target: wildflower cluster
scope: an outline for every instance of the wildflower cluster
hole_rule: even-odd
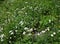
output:
[[[0,11],[1,9],[0,14],[0,44],[60,44],[60,11],[59,13],[60,9],[59,6],[60,8],[60,1],[56,0],[58,1],[54,0],[5,0],[4,2],[2,0],[0,2],[3,2],[3,3],[0,3],[1,7],[0,5]]]

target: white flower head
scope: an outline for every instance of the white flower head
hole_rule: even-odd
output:
[[[12,35],[15,33],[13,32],[9,33]]]
[[[27,4],[29,2],[24,2]]]
[[[32,35],[30,32],[28,35]]]
[[[2,38],[6,35],[2,34],[1,33],[0,38]]]
[[[23,10],[27,7],[24,7],[20,10]]]
[[[54,36],[56,33],[57,32],[53,32]]]
[[[3,40],[5,39],[1,38],[1,42],[5,41]]]
[[[13,30],[10,30],[9,33],[13,32]]]
[[[49,23],[51,23],[51,20],[49,18]]]
[[[32,28],[28,31],[33,31],[33,28]]]
[[[12,37],[9,38],[12,39]]]
[[[20,21],[19,24],[22,25],[25,23],[22,21]]]
[[[11,41],[8,42],[11,43]]]
[[[24,13],[27,15],[27,12]]]
[[[48,26],[47,28],[48,32],[50,30]]]
[[[52,37],[55,35],[51,34],[51,38]]]
[[[18,30],[15,30],[15,32],[18,32]]]
[[[24,31],[23,34],[24,35],[27,33]]]
[[[44,31],[40,31],[43,33],[47,32],[43,30]]]
[[[36,28],[33,29],[36,30]]]
[[[24,30],[28,30],[30,28],[26,27],[25,26]]]
[[[40,34],[41,33],[37,33],[38,37]]]

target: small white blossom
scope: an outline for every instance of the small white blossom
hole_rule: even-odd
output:
[[[15,30],[16,33],[18,30]]]
[[[51,34],[51,38],[52,37],[55,35]]]
[[[49,18],[49,23],[51,23],[51,20]]]
[[[30,31],[29,32],[33,31],[33,28],[30,29],[26,31]]]
[[[27,15],[26,11],[25,14]]]
[[[40,33],[37,33],[37,35],[40,35]]]
[[[14,31],[10,30],[9,33],[13,32]]]
[[[53,32],[54,36],[56,33],[57,32]]]
[[[19,24],[22,25],[25,23],[22,21],[20,21]]]
[[[27,33],[24,31],[23,34],[24,35]]]
[[[9,33],[12,35],[15,33],[13,32]]]
[[[27,4],[29,2],[24,2]]]
[[[24,7],[20,10],[23,10],[27,7]]]
[[[28,35],[32,35],[30,32]]]
[[[36,28],[33,29],[36,30]]]
[[[12,39],[12,37],[9,38]]]
[[[30,28],[26,27],[23,29],[26,30]]]
[[[11,41],[8,42],[11,43]]]
[[[43,30],[44,31],[40,31],[43,33],[47,32]]]
[[[48,32],[50,30],[48,26],[47,28]]]
[[[3,40],[5,39],[1,38],[1,42],[5,41]]]
[[[0,38],[3,38],[4,36],[4,34],[2,34],[1,33]]]

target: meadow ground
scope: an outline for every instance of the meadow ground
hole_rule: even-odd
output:
[[[0,44],[60,44],[60,0],[0,0]]]

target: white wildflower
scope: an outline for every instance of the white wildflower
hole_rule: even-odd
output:
[[[36,28],[33,29],[36,30]]]
[[[26,27],[23,29],[26,30],[30,28]]]
[[[1,38],[1,42],[5,41],[3,40],[5,39]]]
[[[22,25],[25,23],[22,21],[20,21],[19,24]]]
[[[49,23],[51,23],[51,20],[49,18]]]
[[[12,35],[15,33],[13,32],[9,33]]]
[[[13,32],[13,30],[10,30],[9,33]]]
[[[53,32],[54,36],[56,33],[57,32]]]
[[[27,33],[24,31],[23,34],[24,35]]]
[[[37,35],[40,35],[40,33],[37,33]]]
[[[30,32],[33,31],[33,28],[32,28],[26,31]]]
[[[26,11],[25,14],[27,15]]]
[[[11,43],[11,41],[8,42]]]
[[[24,2],[27,4],[29,2]]]
[[[24,7],[20,10],[23,10],[27,7]]]
[[[28,35],[32,35],[30,32]]]
[[[47,28],[48,32],[50,30],[48,26]]]
[[[16,33],[18,30],[15,30]]]
[[[55,35],[51,34],[51,38],[52,37]]]
[[[12,39],[12,37],[9,38]]]
[[[2,34],[1,33],[0,38],[3,38],[4,36],[4,34]]]
[[[44,31],[40,31],[43,33],[47,32],[43,30]]]

